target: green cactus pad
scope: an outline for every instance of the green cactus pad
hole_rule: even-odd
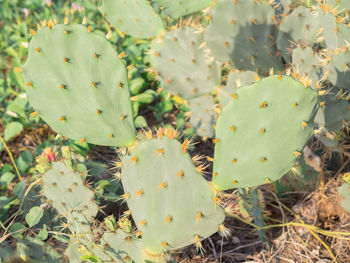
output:
[[[189,100],[189,106],[191,114],[190,118],[190,122],[195,132],[198,136],[211,138],[215,137],[215,130],[214,126],[216,125],[216,114],[214,110],[214,101],[212,95],[205,95]]]
[[[337,9],[339,11],[343,12],[350,11],[350,2],[347,0],[328,0],[326,1],[328,5],[332,6],[332,7]]]
[[[314,87],[319,83],[322,78],[323,74],[323,69],[321,63],[321,58],[316,52],[315,53],[311,47],[307,47],[303,48],[299,47],[293,50],[292,59],[294,68],[301,78],[307,78],[312,81],[312,82],[311,86]]]
[[[132,236],[119,229],[115,232],[108,232],[104,234],[102,238],[107,245],[111,246],[106,250],[111,252],[118,260],[122,260],[122,262],[130,262],[124,259],[128,257],[131,258],[135,262],[145,262],[142,260],[143,254],[142,241]]]
[[[350,121],[350,106],[349,101],[341,98],[338,98],[338,94],[334,88],[329,94],[320,97],[321,105],[322,105],[318,111],[315,118],[316,128],[321,128],[326,132],[338,132],[347,125]]]
[[[60,161],[52,163],[52,168],[43,175],[43,192],[47,199],[51,200],[53,207],[57,209],[60,214],[67,214],[70,210],[79,211],[86,217],[89,218],[95,216],[98,211],[98,207],[93,199],[94,194],[88,187],[84,185],[81,176],[77,173],[66,167],[64,163]]]
[[[343,185],[338,188],[338,192],[341,197],[342,197],[341,204],[344,209],[348,212],[350,213],[350,185],[348,183],[344,183]]]
[[[27,240],[17,240],[17,254],[19,258],[25,259],[25,262],[45,263],[50,262],[55,263],[59,263],[61,258],[60,254],[54,249],[49,245],[42,241],[38,239],[30,238],[25,239]]]
[[[115,27],[125,33],[137,38],[145,38],[154,37],[158,35],[163,29],[163,24],[161,19],[154,11],[152,7],[148,4],[146,0],[103,0],[103,4],[99,10],[105,15],[107,20]]]
[[[213,0],[151,0],[152,4],[153,5],[155,10],[163,16],[167,16],[176,19],[183,16],[199,11],[209,6]]]
[[[276,190],[279,195],[288,192],[313,192],[317,187],[318,181],[320,177],[320,173],[310,166],[305,162],[304,154],[302,153],[298,161],[293,169],[286,174],[278,181],[274,182],[274,186]]]
[[[254,71],[259,70],[259,73],[268,73],[270,68],[274,68],[275,72],[278,72],[282,66],[280,57],[277,52],[276,39],[275,13],[273,7],[267,3],[250,0],[240,0],[236,1],[228,0],[218,0],[210,12],[211,22],[205,31],[205,40],[214,57],[219,61],[223,63],[228,62],[237,69]]]
[[[29,57],[23,68],[23,72],[28,86],[27,95],[32,106],[49,125],[59,133],[72,139],[83,140],[95,144],[113,146],[130,145],[135,139],[135,131],[127,81],[127,75],[126,68],[116,52],[109,43],[102,35],[91,32],[91,28],[80,25],[54,25],[51,29],[47,27],[41,28],[31,40],[29,46]]]
[[[299,82],[287,76],[280,76],[272,75],[250,86],[242,87],[237,90],[236,95],[220,114],[217,126],[217,143],[215,149],[213,183],[218,190],[224,190],[237,187],[251,187],[256,186],[279,179],[294,166],[301,151],[308,140],[313,135],[314,117],[318,108],[318,93],[310,87],[306,88]]]
[[[318,28],[319,30],[320,25],[317,12],[313,12],[309,9],[302,6],[299,6],[291,13],[285,18],[279,27],[279,30],[277,40],[277,46],[279,50],[281,50],[283,56],[286,61],[290,63],[291,61],[291,51],[296,45],[307,46],[311,46],[316,39]]]
[[[346,91],[350,91],[350,69],[349,71],[350,63],[350,53],[348,50],[346,53],[342,52],[332,57],[332,59],[328,64],[326,67],[326,73],[328,77],[328,79],[332,84],[338,88],[342,88],[348,90]]]
[[[222,107],[226,106],[232,98],[232,95],[236,92],[237,88],[241,87],[242,86],[246,86],[252,84],[261,78],[259,76],[256,72],[250,71],[231,71],[228,76],[228,79],[225,87],[221,88],[219,91],[219,101]]]
[[[224,212],[217,202],[216,194],[209,184],[196,169],[185,147],[180,144],[177,140],[166,137],[142,141],[131,151],[130,155],[124,157],[122,161],[122,183],[124,187],[128,205],[134,220],[139,229],[143,232],[143,241],[146,249],[153,254],[158,254],[167,250],[178,249],[194,243],[198,246],[200,241],[216,232],[224,219]]]
[[[338,48],[342,48],[347,45],[350,37],[350,30],[347,25],[346,23],[341,23],[343,22],[338,23],[337,18],[334,14],[328,11],[322,10],[322,8],[319,8],[319,19],[322,30],[323,36],[328,50],[334,50]]]
[[[166,33],[159,38],[155,40],[152,46],[151,61],[153,67],[162,83],[162,86],[174,94],[179,95],[185,99],[189,99],[203,95],[214,89],[219,83],[221,74],[220,65],[216,62],[208,57],[205,47],[202,45],[203,41],[203,34],[196,32],[195,28],[185,27],[184,29],[180,28]]]

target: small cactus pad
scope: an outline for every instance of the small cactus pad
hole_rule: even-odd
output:
[[[307,79],[311,84],[310,86],[314,87],[318,84],[322,77],[323,72],[321,64],[321,57],[310,47],[300,48],[302,47],[298,47],[293,50],[292,59],[295,72],[300,78]]]
[[[332,57],[332,59],[327,65],[325,70],[325,74],[327,74],[328,78],[328,79],[332,84],[338,88],[343,88],[348,91],[350,90],[350,69],[349,71],[350,63],[350,51],[345,51],[347,52],[340,51],[342,52]]]
[[[160,138],[143,141],[136,145],[129,155],[124,157],[122,161],[122,173],[121,177],[128,205],[134,220],[139,229],[143,234],[142,238],[146,249],[153,254],[158,254],[167,250],[178,249],[194,243],[200,247],[200,241],[216,232],[224,219],[223,209],[219,206],[215,191],[211,187],[198,171],[200,167],[196,168],[186,150],[188,143],[180,144],[177,140],[159,136]]]
[[[328,50],[335,50],[338,48],[342,48],[347,45],[350,37],[350,29],[348,28],[348,24],[343,22],[342,19],[338,20],[341,16],[336,16],[333,11],[326,5],[322,5],[319,9],[319,19],[324,39]]]
[[[64,136],[77,140],[83,140],[90,143],[111,146],[130,145],[135,139],[135,131],[129,94],[126,68],[106,38],[99,34],[91,32],[92,28],[81,25],[53,25],[55,26],[41,28],[30,41],[28,59],[23,68],[24,76],[28,84],[27,95],[32,106],[53,129]]]
[[[17,240],[17,253],[16,253],[20,258],[25,260],[24,262],[46,263],[48,262],[53,263],[57,263],[61,262],[61,257],[59,253],[52,247],[46,243],[38,239],[30,238],[28,237],[27,239],[23,240]],[[22,262],[24,261],[19,261]]]
[[[306,8],[302,6],[299,6],[291,13],[285,18],[279,27],[279,30],[277,40],[277,46],[281,51],[284,58],[287,62],[291,62],[291,54],[290,50],[297,45],[306,46],[310,46],[314,41],[316,37],[317,32],[320,26],[318,18],[318,13]]]
[[[213,181],[215,187],[219,190],[224,190],[237,187],[251,187],[277,180],[292,168],[309,138],[313,135],[314,117],[318,108],[318,92],[309,87],[305,87],[299,82],[288,76],[272,75],[250,86],[239,88],[229,104],[224,108],[219,117],[217,127]]]
[[[172,17],[170,18],[176,19],[181,17],[201,10],[209,6],[213,0],[151,0],[152,4],[153,5],[155,10],[163,16]]]
[[[155,40],[152,46],[151,57],[152,65],[162,83],[163,87],[175,95],[179,95],[185,99],[189,99],[195,97],[206,94],[215,88],[219,83],[221,74],[220,65],[216,62],[208,57],[207,52],[203,44],[203,34],[199,33],[194,28],[186,27],[183,29],[178,27],[176,30],[168,32]]]
[[[216,123],[216,114],[214,108],[214,103],[212,95],[205,95],[189,100],[189,106],[191,114],[190,118],[190,122],[195,132],[199,136],[204,137],[215,138],[215,129],[214,127]]]
[[[302,153],[298,160],[294,168],[293,168],[278,181],[274,182],[274,186],[278,194],[282,194],[288,192],[310,192],[314,191],[317,187],[318,181],[320,177],[320,173],[306,163],[304,153]]]
[[[246,86],[252,84],[260,79],[259,75],[255,72],[251,71],[231,71],[228,76],[227,82],[225,87],[221,88],[219,91],[219,101],[222,107],[223,107],[229,103],[232,98],[232,96],[235,96],[236,89],[242,86]]]
[[[58,210],[60,214],[65,214],[71,210],[80,211],[85,217],[89,218],[95,216],[98,210],[98,207],[93,199],[94,195],[92,191],[88,187],[84,185],[81,176],[77,173],[66,167],[64,163],[60,161],[52,163],[52,168],[43,175],[43,192],[47,199],[51,200],[54,207]]]
[[[320,97],[320,108],[317,113],[315,119],[316,129],[321,128],[325,132],[337,132],[349,124],[350,120],[350,106],[349,102],[340,95],[341,91],[336,92],[335,88],[332,89],[329,94],[324,95]]]
[[[338,11],[343,12],[350,11],[350,1],[346,0],[326,0],[327,4],[333,8],[336,8]]]
[[[277,52],[276,40],[277,28],[275,25],[276,19],[273,7],[267,3],[261,1],[249,0],[218,0],[209,13],[211,22],[205,31],[205,40],[214,57],[223,63],[227,62],[237,69],[254,71],[259,70],[259,73],[268,73],[270,68],[274,68],[275,72],[278,72],[282,66],[280,57]]]
[[[350,213],[350,185],[348,183],[344,183],[343,185],[338,188],[338,192],[342,199],[341,202],[342,207],[348,212]]]
[[[103,4],[99,10],[105,15],[107,20],[115,27],[125,33],[137,38],[143,38],[154,37],[158,35],[163,29],[163,24],[161,19],[154,11],[152,7],[148,4],[146,0],[103,0]]]
[[[142,259],[143,254],[142,241],[132,236],[119,229],[114,232],[108,232],[104,233],[102,238],[107,245],[111,246],[106,249],[107,252],[111,252],[114,256],[126,263],[129,262],[127,259],[131,259],[135,262],[139,263],[144,262]]]

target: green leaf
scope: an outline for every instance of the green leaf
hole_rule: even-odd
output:
[[[15,223],[10,227],[9,232],[11,233],[15,233],[16,231],[16,234],[14,234],[15,236],[19,235],[27,229],[22,223],[17,222]]]
[[[31,227],[35,225],[39,222],[43,215],[44,211],[40,207],[36,206],[32,207],[25,217],[25,219],[30,228]]]
[[[59,241],[64,242],[62,243],[67,243],[69,242],[69,238],[65,237],[67,236],[54,234],[52,236]]]
[[[5,141],[7,141],[14,137],[18,134],[23,130],[23,125],[21,123],[17,122],[10,122],[10,123],[6,125],[4,133]]]
[[[41,239],[42,240],[46,240],[48,236],[48,234],[46,224],[44,224],[43,227],[43,229],[38,233],[37,237]]]
[[[6,186],[12,181],[15,176],[14,174],[10,172],[5,172],[7,173],[2,174],[0,178],[0,182],[1,186]]]

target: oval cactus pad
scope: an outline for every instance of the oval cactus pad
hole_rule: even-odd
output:
[[[123,63],[119,58],[117,53],[102,35],[91,32],[91,27],[80,25],[57,25],[50,27],[45,27],[39,30],[30,42],[28,59],[23,68],[24,76],[28,86],[27,95],[32,106],[49,125],[60,134],[72,139],[86,141],[94,144],[114,146],[130,145],[135,139],[135,131],[127,79],[127,72]]]
[[[157,36],[163,29],[163,24],[161,18],[154,11],[151,5],[145,0],[104,0],[101,8],[101,12],[105,15],[107,19],[112,25],[120,30],[125,33],[137,38],[145,38]]]
[[[309,87],[305,87],[299,82],[288,76],[279,76],[273,75],[249,86],[239,88],[229,103],[222,111],[218,119],[213,179],[214,186],[219,190],[224,190],[239,187],[253,187],[279,179],[294,166],[302,150],[309,138],[313,135],[314,119],[318,106],[318,92]]]
[[[142,141],[131,151],[130,155],[124,157],[122,161],[122,183],[129,208],[138,228],[143,234],[142,238],[146,249],[153,254],[180,248],[194,243],[198,245],[202,239],[206,238],[219,230],[219,225],[224,221],[224,211],[216,201],[216,193],[197,170],[185,148],[176,140],[163,137],[162,138]]]

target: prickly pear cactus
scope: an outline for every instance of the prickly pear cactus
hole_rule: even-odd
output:
[[[326,0],[327,4],[333,8],[335,8],[339,11],[343,12],[350,11],[350,2],[347,0]]]
[[[217,115],[214,109],[215,105],[214,104],[213,97],[209,95],[205,95],[189,100],[189,106],[191,115],[190,116],[190,123],[193,127],[194,131],[198,136],[211,138],[215,137],[216,116]]]
[[[201,240],[216,232],[224,219],[223,209],[219,206],[215,191],[199,172],[200,168],[196,168],[187,152],[187,142],[181,145],[178,141],[159,134],[159,138],[142,141],[126,156],[122,160],[122,183],[125,191],[124,195],[134,220],[139,230],[143,233],[142,237],[146,250],[154,254],[158,254],[167,250],[178,249],[194,243],[201,249]]]
[[[219,83],[221,74],[220,65],[216,62],[208,57],[206,48],[203,44],[203,34],[196,32],[195,28],[185,27],[184,29],[180,28],[166,33],[154,41],[151,52],[151,62],[158,77],[161,81],[164,88],[174,94],[179,95],[185,99],[189,99],[203,95],[214,89]]]
[[[167,16],[176,19],[183,16],[199,11],[209,6],[213,1],[214,0],[175,0],[177,1],[171,0],[151,0],[152,5],[153,5],[155,10],[163,16]]]
[[[317,12],[313,12],[309,9],[302,6],[299,6],[291,13],[285,18],[279,27],[278,35],[277,40],[277,47],[281,52],[285,60],[290,63],[291,61],[291,51],[297,45],[304,47],[311,46],[316,39],[317,35],[320,25]]]
[[[64,162],[59,161],[52,164],[52,168],[45,173],[43,177],[43,192],[47,199],[51,200],[53,206],[57,209],[60,214],[65,214],[71,210],[80,211],[85,217],[89,218],[96,215],[99,208],[93,200],[94,194],[89,188],[85,186],[80,175],[65,166]]]
[[[340,89],[341,88],[342,88],[348,91],[350,90],[350,73],[349,69],[350,59],[350,50],[349,52],[347,48],[339,51],[340,53],[336,55],[332,56],[332,58],[329,62],[325,69],[328,80],[335,86]]]
[[[320,173],[310,166],[305,162],[304,154],[302,153],[295,166],[286,174],[278,181],[274,182],[274,186],[278,194],[282,195],[287,192],[294,192],[292,191],[301,192],[310,192],[314,191],[317,187],[319,178],[320,178]]]
[[[342,18],[337,15],[337,11],[330,6],[326,4],[321,4],[318,9],[319,13],[319,19],[323,36],[328,50],[335,50],[338,48],[342,48],[347,45],[350,35],[350,31],[347,25],[348,19]]]
[[[48,27],[41,28],[31,40],[29,46],[29,57],[23,68],[24,76],[28,86],[27,95],[32,106],[47,123],[55,130],[64,136],[74,139],[96,144],[113,146],[130,145],[135,139],[135,130],[129,94],[126,68],[116,52],[105,38],[100,34],[91,32],[92,28],[81,25],[56,25]]]
[[[240,210],[244,217],[254,222],[254,224],[260,227],[264,227],[265,223],[264,224],[263,213],[263,206],[264,202],[262,193],[256,188],[245,188],[247,189],[240,188],[242,189],[238,189],[238,194],[240,198],[239,203]],[[261,241],[264,242],[266,241],[266,230],[262,229],[263,230],[258,230],[258,234]]]
[[[163,24],[161,18],[154,11],[151,5],[145,0],[103,0],[103,4],[99,10],[104,14],[106,18],[113,26],[117,28],[124,33],[131,35],[137,38],[145,38],[154,37],[158,35],[163,29]]]
[[[334,88],[330,92],[330,93],[320,97],[320,101],[321,106],[315,118],[316,128],[321,129],[327,132],[336,132],[340,130],[348,125],[350,121],[350,106],[349,101],[341,97],[339,94],[342,92]]]
[[[338,192],[341,197],[342,197],[341,204],[344,209],[348,212],[350,213],[350,180],[346,181],[345,182],[345,183],[338,188]]]
[[[275,24],[276,20],[274,8],[269,4],[261,1],[247,0],[219,0],[211,9],[209,13],[211,22],[205,31],[205,40],[209,48],[216,59],[222,63],[227,62],[231,64],[234,68],[241,70],[249,70],[254,71],[259,70],[259,73],[268,73],[270,68],[274,68],[275,72],[278,72],[282,66],[280,57],[277,52],[276,41],[276,28]]]
[[[296,74],[298,74],[300,78],[308,79],[310,83],[310,86],[315,87],[317,86],[322,78],[323,74],[323,69],[321,63],[321,57],[310,47],[300,48],[302,47],[298,47],[293,50],[292,56],[293,66]]]
[[[252,84],[260,79],[259,75],[255,72],[251,71],[231,71],[228,76],[228,79],[225,87],[220,88],[219,93],[219,101],[221,106],[223,107],[227,105],[238,88],[242,86],[246,86]]]
[[[32,238],[28,238],[28,240],[17,240],[17,254],[20,258],[25,260],[25,262],[29,262],[46,263],[46,262],[59,263],[61,258],[60,254],[54,249],[49,245],[40,240]]]
[[[272,75],[250,86],[239,88],[229,104],[224,108],[219,117],[216,132],[216,142],[214,162],[213,185],[219,190],[224,190],[236,187],[251,187],[277,180],[292,168],[301,154],[301,151],[308,140],[313,134],[314,118],[318,108],[318,93],[310,87],[306,87],[288,76]]]

